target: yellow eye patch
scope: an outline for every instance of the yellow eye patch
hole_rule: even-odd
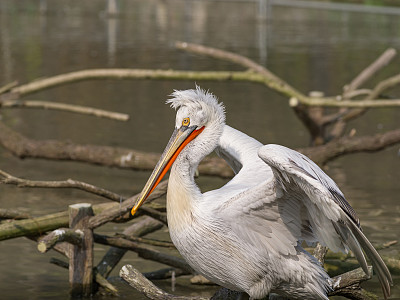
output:
[[[186,119],[185,117],[182,121],[182,126],[188,126],[190,123],[190,119],[188,116]]]

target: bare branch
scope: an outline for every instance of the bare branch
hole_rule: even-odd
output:
[[[310,157],[315,162],[320,165],[323,165],[329,161],[340,156],[347,154],[361,152],[371,152],[378,151],[392,145],[400,143],[400,129],[396,129],[382,134],[377,134],[372,136],[354,137],[345,136],[334,140],[324,145],[313,147],[299,149],[297,150]]]
[[[13,130],[0,121],[0,144],[19,158],[40,158],[56,160],[71,160],[113,167],[128,168],[138,170],[152,170],[155,166],[161,154],[144,152],[125,148],[93,145],[82,145],[64,141],[46,140],[41,141],[30,139]],[[214,157],[208,157],[200,165],[198,169],[201,174],[208,175],[226,177],[231,177],[233,173],[232,169],[221,159]]]
[[[161,299],[168,300],[205,300],[209,298],[201,297],[178,296],[166,293],[166,292],[160,289],[147,279],[137,270],[130,265],[126,265],[121,268],[119,275],[127,282],[133,287],[151,299],[157,300]]]
[[[322,266],[324,265],[325,257],[328,251],[328,248],[324,246],[323,246],[319,243],[317,243],[317,245],[314,250],[313,255],[319,262]]]
[[[129,236],[122,234],[117,234],[116,237],[121,237],[130,241],[136,242],[159,247],[174,248],[175,248],[174,244],[173,243],[168,241],[164,241],[153,239],[144,238],[140,237]]]
[[[307,97],[283,80],[269,70],[246,57],[230,52],[214,48],[202,46],[203,45],[193,44],[179,41],[174,44],[179,49],[198,54],[210,56],[216,58],[230,61],[243,66],[252,70],[264,76],[264,83],[271,88],[289,97],[294,97],[298,98],[301,102]]]
[[[144,216],[146,217],[140,217],[140,220],[131,225],[127,227],[123,230],[123,234],[130,237],[139,237],[158,230],[164,226],[159,222],[150,217]],[[97,266],[97,270],[102,276],[107,277],[122,258],[128,250],[115,247],[111,247],[103,257]]]
[[[21,100],[4,100],[0,102],[0,107],[5,108],[39,108],[57,110],[65,111],[83,114],[112,119],[120,121],[126,121],[129,119],[129,115],[121,113],[113,112],[108,111],[89,107],[68,104],[62,103],[58,103],[45,101]]]
[[[94,234],[94,238],[95,242],[100,244],[112,246],[133,251],[139,254],[139,256],[145,259],[149,259],[155,261],[177,268],[181,269],[187,272],[194,273],[194,270],[181,258],[175,256],[169,255],[164,253],[125,239],[120,237],[111,237],[103,235]]]
[[[333,98],[310,98],[308,97],[303,99],[302,104],[310,106],[336,107],[357,108],[362,108],[395,107],[400,106],[400,99],[377,99],[371,98],[374,100],[340,100]],[[300,102],[295,98],[290,98],[290,105],[295,108]]]
[[[53,231],[45,236],[39,240],[37,248],[42,253],[44,253],[48,251],[53,248],[56,244],[62,242],[66,242],[71,243],[77,245],[81,245],[82,243],[83,236],[83,232],[79,230],[74,230],[67,228],[60,228],[58,229]]]
[[[139,196],[139,194],[131,197],[125,200],[122,204],[117,207],[110,209],[99,214],[91,218],[89,222],[89,228],[93,229],[98,227],[106,223],[114,220],[126,213],[130,213],[130,211],[135,204],[136,200]],[[166,194],[168,182],[167,180],[163,180],[157,187],[151,195],[146,200],[147,204],[153,200],[158,198]]]
[[[155,271],[143,273],[143,276],[150,280],[157,280],[168,279],[172,277],[172,273],[174,272],[176,277],[186,275],[192,274],[190,272],[184,271],[180,269],[172,268],[165,268],[163,269],[162,269]]]
[[[18,81],[14,81],[1,87],[0,88],[0,94],[2,94],[9,91],[10,90],[18,85]]]
[[[383,53],[372,63],[360,73],[357,77],[352,80],[352,82],[344,87],[344,98],[352,98],[349,94],[355,90],[363,84],[368,80],[391,61],[396,55],[397,51],[393,48],[389,48]]]
[[[38,181],[22,179],[9,174],[2,170],[0,170],[0,176],[5,177],[2,179],[0,179],[0,183],[9,184],[13,184],[19,187],[47,188],[74,188],[82,190],[118,202],[126,198],[115,193],[92,185],[84,182],[78,181],[72,179],[68,179],[63,181]]]
[[[17,210],[13,209],[6,209],[0,208],[0,219],[12,219],[17,220],[30,218],[30,215],[27,213],[21,212]]]

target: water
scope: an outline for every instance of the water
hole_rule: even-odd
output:
[[[396,15],[282,6],[273,6],[264,22],[258,15],[258,4],[254,2],[162,1],[118,1],[121,14],[114,18],[105,17],[105,1],[18,1],[2,0],[0,4],[0,85],[16,80],[22,83],[43,77],[90,68],[130,68],[204,70],[242,70],[231,63],[174,50],[173,41],[180,40],[208,45],[242,54],[266,66],[301,91],[322,90],[328,95],[338,94],[346,84],[388,47],[400,49],[400,18]],[[174,112],[163,102],[174,89],[194,88],[194,81],[119,81],[105,80],[80,82],[30,95],[24,99],[73,103],[127,113],[132,117],[125,123],[55,111],[20,109],[2,109],[1,118],[8,125],[31,138],[71,140],[76,143],[111,145],[155,152],[161,152],[173,129]],[[376,244],[400,238],[399,169],[398,145],[375,154],[360,154],[343,157],[329,164],[327,171],[337,182],[359,215],[366,235]],[[265,143],[279,143],[293,148],[307,146],[309,139],[307,132],[287,105],[287,99],[259,85],[246,82],[196,82],[216,94],[226,105],[228,123]],[[47,262],[55,253],[40,254],[33,242],[21,238],[0,242],[0,291],[3,299],[41,299],[68,298],[68,275],[66,271]],[[17,176],[40,180],[75,178],[128,196],[140,191],[149,174],[69,162],[52,162],[32,159],[20,160],[0,148],[0,168]],[[100,203],[102,199],[75,190],[23,189],[1,185],[0,190],[1,207],[18,208],[36,215],[65,210],[69,204],[81,202]],[[375,109],[350,125],[359,135],[382,132],[399,127],[400,109]],[[163,267],[159,264],[138,260],[135,254],[128,254],[112,274],[116,276],[122,264],[131,263],[144,272]],[[175,294],[211,293],[209,288],[189,286],[187,278],[178,279]],[[371,87],[384,78],[398,73],[399,57],[366,85]],[[224,180],[202,177],[199,181],[204,191],[222,185]],[[122,298],[139,297],[133,290],[116,283],[122,290]],[[123,230],[124,225],[109,225],[97,231],[108,233]],[[400,245],[381,252],[399,258]],[[96,260],[100,259],[108,248],[96,245]],[[399,279],[397,275],[392,296],[400,298]],[[375,279],[366,285],[368,289],[381,293]],[[390,90],[390,96],[399,97],[400,88]],[[156,283],[167,289],[169,281]]]

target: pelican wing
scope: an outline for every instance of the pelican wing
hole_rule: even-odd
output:
[[[377,252],[362,232],[357,215],[333,180],[308,158],[300,153],[279,145],[265,145],[260,148],[258,152],[259,157],[272,168],[274,176],[274,186],[278,196],[276,201],[291,202],[293,198],[299,200],[306,212],[299,215],[302,225],[305,221],[310,224],[309,228],[313,235],[319,242],[335,251],[349,249],[353,252],[363,269],[367,273],[367,265],[362,249],[367,255],[372,263],[381,283],[385,297],[389,296],[390,292],[391,276],[386,266]],[[282,210],[281,216],[285,224],[288,217],[288,211]],[[307,240],[306,236],[302,234],[301,239]],[[288,206],[285,202],[282,207]]]

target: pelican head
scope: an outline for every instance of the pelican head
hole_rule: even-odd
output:
[[[220,103],[214,95],[196,86],[196,89],[180,91],[175,90],[171,95],[171,98],[165,102],[177,110],[176,116],[175,129],[161,157],[131,211],[133,216],[138,209],[156,187],[170,168],[178,156],[183,157],[189,161],[195,168],[203,158],[214,150],[222,133],[225,122],[225,117],[224,106]]]

